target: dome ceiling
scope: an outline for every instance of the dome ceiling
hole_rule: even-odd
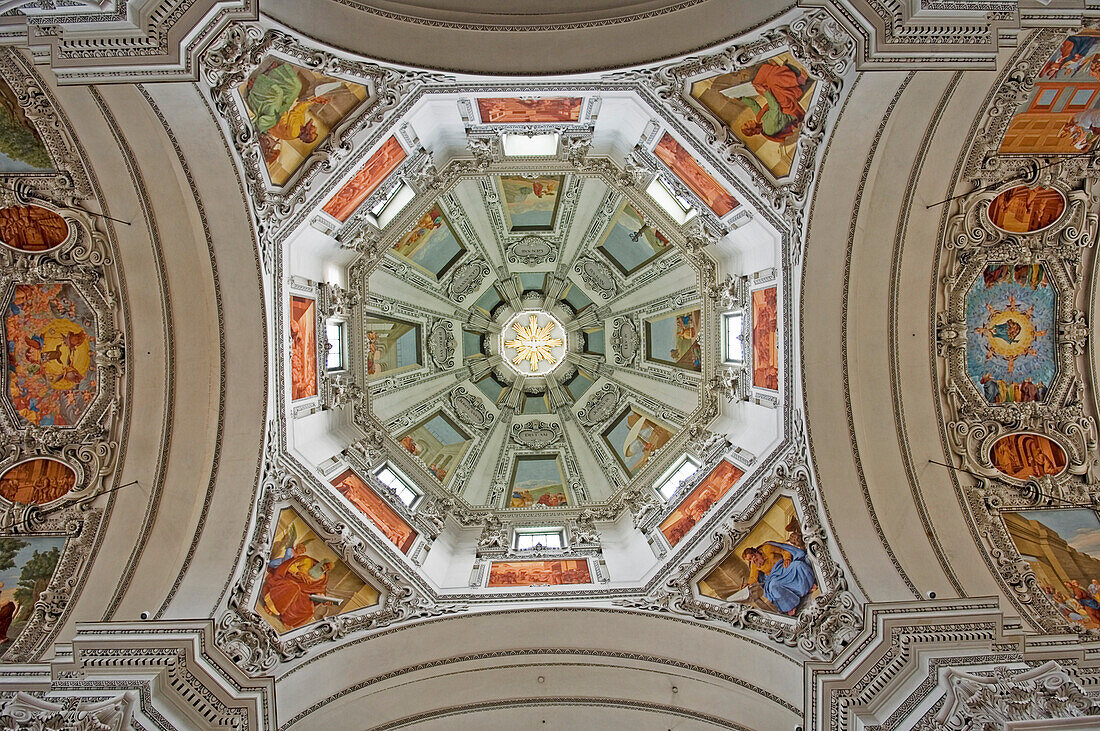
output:
[[[704,423],[711,414],[700,413],[703,361],[712,370],[717,336],[716,315],[702,296],[703,283],[713,283],[715,264],[705,255],[684,253],[679,227],[650,201],[619,189],[607,179],[548,164],[507,168],[504,162],[500,173],[463,178],[423,204],[409,208],[383,241],[387,252],[366,277],[362,321],[369,400],[359,420],[373,419],[393,440],[391,454],[418,483],[442,486],[469,505],[537,510],[605,503],[636,479],[652,482],[682,450],[684,426]],[[524,352],[524,337],[546,341]]]

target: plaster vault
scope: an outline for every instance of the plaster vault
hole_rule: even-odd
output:
[[[487,3],[137,1],[5,4],[0,30],[0,282],[5,340],[0,452],[0,721],[13,728],[238,729],[625,727],[772,729],[1090,728],[1099,726],[1100,568],[1093,343],[1100,40],[1095,7],[1088,0],[882,3],[876,1],[563,3],[555,10],[524,1],[504,15]]]

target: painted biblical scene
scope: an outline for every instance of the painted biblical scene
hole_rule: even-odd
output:
[[[736,483],[744,475],[743,471],[728,461],[721,461],[691,493],[686,496],[672,513],[660,524],[659,529],[671,546],[675,546]]]
[[[32,617],[35,604],[52,579],[65,546],[65,538],[60,536],[0,536],[0,652],[6,651]]]
[[[1004,154],[1077,154],[1091,150],[1100,130],[1100,31],[1087,29],[1067,36],[1057,47],[1040,70],[1027,100],[1019,105],[1006,130],[999,151]]]
[[[508,507],[515,508],[546,507],[555,507],[568,505],[560,462],[557,456],[521,456],[516,458],[512,473],[510,498]]]
[[[747,68],[702,79],[691,85],[691,95],[727,125],[734,135],[741,140],[775,177],[784,177],[790,173],[804,117],[808,110],[816,83],[790,53],[784,53]]]
[[[616,417],[603,435],[604,440],[611,449],[621,466],[632,476],[645,467],[655,451],[668,442],[675,432],[673,428],[642,412],[632,405]]]
[[[392,375],[423,365],[420,326],[395,319],[373,315],[366,315],[363,320],[367,358],[367,378],[375,378]]]
[[[70,491],[75,485],[77,476],[74,470],[67,465],[57,460],[45,458],[38,458],[16,464],[0,475],[0,496],[9,501],[17,503],[42,505],[58,499]]]
[[[1054,342],[1055,334],[1055,292],[1042,265],[1002,265],[988,265],[969,291],[966,298],[967,336],[967,370],[970,378],[989,403],[1043,402],[1056,373]]]
[[[1044,509],[1002,513],[1008,532],[1015,546],[1034,573],[1040,589],[1056,606],[1066,620],[1089,629],[1100,629],[1100,520],[1094,510],[1079,508]]]
[[[330,616],[339,615],[378,604],[379,592],[360,578],[309,526],[293,509],[283,509],[280,514],[266,568],[264,581],[256,606],[257,613],[278,632],[286,632]]]
[[[742,541],[698,583],[699,593],[719,600],[752,606],[762,610],[795,616],[820,593],[814,571],[807,554],[794,504],[788,497],[780,497]]]
[[[779,378],[777,287],[771,287],[752,291],[752,351],[753,385],[760,388],[778,390]]]
[[[77,291],[68,283],[16,285],[13,297],[8,306],[5,328],[7,357],[8,393],[20,420],[41,426],[74,426],[96,396],[97,389],[95,321],[93,312]]]
[[[1063,194],[1056,189],[1043,187],[1016,186],[998,194],[990,203],[987,210],[988,218],[993,225],[1005,232],[1023,234],[1040,231],[1052,225],[1060,218],[1066,207],[1066,200]]]
[[[669,133],[665,133],[655,148],[654,153],[669,169],[677,177],[690,189],[719,217],[724,216],[739,205],[738,201],[730,194],[728,190],[703,168]]]
[[[587,560],[567,560],[492,562],[487,586],[491,588],[500,587],[542,586],[592,583],[591,575]]]
[[[477,102],[482,124],[579,122],[583,98],[579,97],[548,97],[536,99],[508,98],[478,98]]]
[[[13,89],[4,81],[0,79],[0,173],[43,172],[54,168],[48,152],[37,129],[27,117]]]
[[[671,244],[668,238],[651,224],[631,203],[624,202],[596,248],[624,275],[632,274],[670,249]]]
[[[418,220],[413,229],[403,236],[393,248],[394,252],[434,278],[441,278],[460,258],[466,250],[456,237],[450,224],[437,205],[433,206]]]
[[[316,305],[313,299],[291,295],[290,310],[291,354],[291,382],[292,400],[312,397],[317,395],[317,352],[316,329]]]
[[[398,437],[399,444],[411,454],[420,458],[432,473],[442,482],[447,482],[453,470],[461,461],[472,442],[471,438],[456,424],[442,412],[438,412]]]
[[[353,109],[366,99],[367,89],[362,85],[326,76],[276,58],[266,59],[239,89],[250,120],[258,135],[260,147],[272,185],[283,185],[308,156]]]
[[[403,148],[395,137],[391,136],[382,145],[355,174],[323,207],[323,211],[344,223],[356,209],[370,196],[407,156]]]
[[[511,232],[546,231],[553,229],[559,198],[559,194],[564,180],[563,176],[498,176],[498,182],[501,191],[506,224]]]
[[[29,253],[40,253],[48,251],[64,243],[69,238],[69,226],[63,217],[44,207],[32,205],[24,206],[17,205],[0,209],[0,242],[14,249]]]
[[[1043,435],[1028,433],[1017,433],[1004,436],[996,440],[990,448],[990,459],[995,467],[1007,476],[1019,480],[1025,480],[1042,477],[1047,475],[1054,476],[1061,474],[1067,466],[1067,455],[1060,445]]]
[[[649,361],[696,372],[701,371],[701,313],[698,308],[645,320],[646,342],[646,357]]]
[[[333,480],[331,484],[377,527],[388,539],[404,553],[408,553],[418,534],[397,512],[349,468]]]

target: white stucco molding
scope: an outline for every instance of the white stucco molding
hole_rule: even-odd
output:
[[[130,728],[131,718],[146,728],[170,729],[189,728],[229,728],[268,731],[275,729],[274,680],[268,677],[248,678],[213,642],[213,623],[209,620],[92,623],[79,624],[72,643],[55,645],[52,661],[0,666],[0,727],[10,720],[19,723],[36,720],[65,724],[73,713],[93,716],[105,728]]]

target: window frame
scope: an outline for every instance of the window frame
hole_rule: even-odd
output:
[[[549,527],[545,526],[538,527],[514,527],[511,544],[512,550],[517,552],[524,551],[546,550],[561,551],[567,548],[566,536],[564,527],[558,526]],[[543,537],[548,536],[557,536],[558,546],[552,546],[542,542],[542,548],[538,549],[538,541],[533,545],[520,547],[521,538],[535,536]]]
[[[386,488],[390,490],[407,509],[413,510],[424,496],[423,491],[419,490],[410,479],[390,463],[387,462],[374,471],[374,475]],[[403,497],[400,490],[392,485],[389,481],[382,476],[384,472],[388,472],[399,485],[413,497],[408,501]]]
[[[325,369],[327,373],[336,373],[348,370],[347,354],[348,350],[347,321],[339,318],[328,318],[325,323],[325,335],[330,347],[326,352]],[[329,360],[334,350],[339,352],[339,365],[332,367]],[[337,342],[333,342],[330,330],[332,326],[336,327],[338,334]]]
[[[722,362],[726,364],[732,364],[739,365],[746,363],[745,354],[746,350],[744,336],[744,327],[746,315],[744,311],[738,310],[722,313]],[[741,357],[738,359],[730,359],[729,354],[730,334],[729,323],[733,318],[737,318],[740,322],[740,331],[737,338],[740,344],[740,353]]]
[[[654,489],[665,503],[669,503],[679,493],[683,483],[697,475],[702,467],[702,462],[689,455],[685,454],[659,478],[656,484],[661,486]],[[688,464],[694,465],[694,469],[690,473],[679,479],[674,488],[666,493],[666,489],[680,471]]]

